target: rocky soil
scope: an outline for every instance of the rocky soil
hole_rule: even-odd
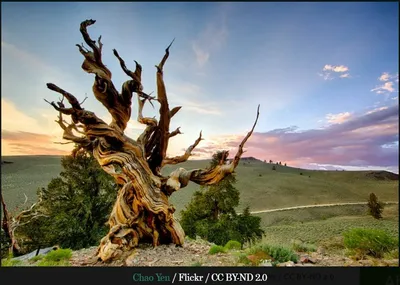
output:
[[[209,267],[226,266],[260,266],[269,267],[273,266],[269,259],[262,260],[257,254],[253,255],[245,254],[245,251],[233,250],[223,253],[209,254],[209,250],[213,244],[200,239],[196,240],[187,239],[182,247],[178,247],[174,244],[166,245],[161,245],[155,248],[148,244],[143,244],[131,252],[126,253],[118,260],[106,263],[99,260],[96,256],[97,247],[92,247],[75,251],[73,251],[72,256],[69,261],[70,266],[82,267],[87,266],[119,267],[124,266],[146,267],[157,266],[205,266]],[[323,248],[319,248],[316,252],[305,253],[297,252],[299,258],[297,263],[290,261],[275,265],[281,267],[303,267],[318,266],[322,267],[331,266],[355,266],[359,267],[364,266],[399,266],[399,260],[395,259],[391,260],[387,260],[367,258],[362,260],[355,260],[342,255],[327,254]],[[30,254],[15,258],[23,263],[18,266],[36,266],[36,262],[32,262]],[[253,261],[252,265],[240,263],[239,255],[245,256],[248,260]],[[41,254],[47,253],[55,248],[42,249]]]
[[[97,247],[93,247],[73,252],[70,262],[72,266],[209,266],[213,267],[218,266],[249,266],[239,262],[239,251],[230,251],[226,253],[209,254],[209,250],[212,244],[202,240],[189,240],[181,247],[177,247],[173,244],[169,245],[164,245],[154,248],[150,245],[143,245],[123,257],[124,261],[114,261],[110,263],[104,263],[98,260],[95,256]],[[319,249],[317,252],[305,253],[298,252],[299,258],[297,264],[291,261],[278,264],[277,267],[288,266],[293,266],[297,267],[302,266],[358,266],[399,266],[398,259],[388,260],[366,259],[357,261],[347,257],[336,255],[329,255],[325,253],[323,249]],[[259,266],[273,266],[269,260],[260,262]]]

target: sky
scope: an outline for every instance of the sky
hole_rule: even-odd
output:
[[[56,122],[57,112],[42,99],[57,101],[60,96],[46,88],[46,83],[53,83],[73,94],[80,100],[88,97],[83,106],[108,122],[112,120],[107,111],[95,98],[91,90],[94,77],[81,69],[83,58],[75,45],[84,42],[78,28],[83,20],[94,19],[97,23],[87,29],[94,40],[101,35],[103,44],[103,61],[112,72],[114,85],[120,90],[122,83],[129,79],[123,72],[112,52],[115,47],[130,69],[134,69],[134,59],[143,66],[142,81],[146,94],[156,90],[155,65],[159,63],[168,44],[175,38],[164,71],[164,75],[170,106],[184,106],[171,122],[171,130],[180,127],[182,134],[171,139],[167,155],[179,155],[195,141],[201,130],[204,138],[195,150],[191,159],[210,158],[215,151],[225,149],[234,155],[240,142],[253,125],[258,104],[260,104],[260,118],[252,136],[246,144],[244,156],[252,156],[262,160],[286,163],[290,166],[312,169],[387,170],[398,173],[399,109],[398,99],[399,27],[399,4],[395,2],[267,3],[192,2],[138,3],[86,2],[1,3],[1,17],[1,155],[66,155],[74,145],[62,143],[62,131]],[[134,100],[131,119],[125,133],[135,139],[145,127],[136,121],[137,107]],[[155,108],[146,105],[144,111],[146,116],[158,116],[158,106],[156,102]]]

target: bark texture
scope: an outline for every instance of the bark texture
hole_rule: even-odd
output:
[[[142,66],[136,62],[135,71],[130,71],[116,49],[112,50],[123,71],[130,79],[123,83],[120,92],[116,89],[112,81],[112,74],[102,61],[102,48],[101,37],[96,41],[92,40],[88,33],[87,28],[95,23],[95,20],[86,20],[80,24],[80,31],[89,49],[85,48],[83,44],[77,46],[84,59],[82,66],[83,70],[94,75],[93,93],[97,100],[111,113],[112,121],[108,124],[91,112],[83,108],[76,97],[52,83],[47,84],[48,88],[62,95],[62,99],[57,103],[49,102],[59,113],[57,122],[64,131],[63,138],[76,144],[80,147],[92,152],[97,161],[106,172],[114,177],[120,188],[117,198],[109,219],[110,232],[101,240],[98,250],[98,256],[104,261],[112,260],[124,251],[134,248],[141,242],[150,241],[155,247],[161,243],[174,243],[181,246],[184,241],[184,232],[174,216],[174,207],[169,204],[168,198],[173,192],[185,187],[190,181],[202,185],[208,185],[219,182],[227,175],[233,172],[237,165],[243,152],[243,146],[251,135],[257,122],[259,114],[259,106],[253,127],[240,144],[236,155],[229,165],[225,164],[223,159],[219,165],[212,168],[188,170],[179,168],[167,176],[161,175],[161,168],[166,165],[182,163],[190,157],[193,150],[202,139],[201,133],[194,143],[186,151],[183,155],[175,157],[167,157],[167,149],[170,138],[181,133],[179,128],[171,132],[169,128],[171,119],[182,107],[175,107],[170,109],[163,77],[164,69],[172,43],[166,48],[164,56],[156,67],[157,97],[153,97],[143,92],[143,87],[141,82]],[[132,97],[134,92],[137,96],[138,122],[147,126],[142,134],[135,140],[125,136],[124,131],[131,117]],[[159,119],[143,116],[143,106],[148,101],[151,105],[155,100],[159,105]],[[72,123],[68,123],[63,119],[63,115],[71,116]],[[69,107],[64,106],[64,98],[69,102]],[[223,155],[228,156],[227,150]]]

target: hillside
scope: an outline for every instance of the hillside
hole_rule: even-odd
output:
[[[237,182],[236,186],[241,192],[241,202],[238,211],[249,205],[252,211],[316,204],[366,201],[369,193],[374,192],[383,201],[398,201],[398,175],[383,171],[330,171],[308,170],[273,164],[277,170],[272,170],[272,165],[253,158],[243,158],[236,170]],[[33,203],[36,198],[37,187],[45,187],[53,177],[57,177],[61,169],[60,156],[3,156],[1,161],[14,162],[1,165],[2,191],[10,210],[24,203],[26,194],[28,198],[27,204]],[[177,209],[178,217],[180,212],[190,200],[194,191],[201,188],[197,185],[191,182],[187,187],[173,194],[171,200]],[[208,167],[209,160],[191,160],[178,166],[190,169]],[[168,166],[163,169],[164,175],[173,171],[177,166]]]

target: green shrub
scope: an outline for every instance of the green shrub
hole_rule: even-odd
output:
[[[231,250],[233,249],[240,250],[242,245],[241,244],[240,242],[233,240],[231,240],[227,242],[224,247],[227,250]]]
[[[237,257],[238,258],[237,262],[240,263],[247,265],[251,264],[251,261],[247,258],[247,254],[245,253],[239,253]]]
[[[15,237],[19,242],[23,253],[57,244],[64,248],[79,249],[98,244],[102,237],[106,235],[109,229],[105,224],[107,221],[116,197],[117,187],[112,177],[102,170],[93,156],[86,153],[79,153],[75,156],[66,156],[61,159],[63,170],[57,178],[52,179],[46,187],[38,190],[38,202],[30,211],[36,213],[34,218],[30,215],[24,215],[15,231]]]
[[[71,258],[72,254],[72,250],[70,249],[58,249],[53,251],[52,251],[45,255],[43,259],[47,261],[53,261],[58,262],[64,260],[68,260]]]
[[[292,249],[296,251],[303,252],[314,252],[318,249],[317,248],[315,245],[306,243],[301,241],[293,241],[292,244]]]
[[[275,265],[278,263],[281,263],[289,261],[298,262],[298,258],[297,254],[291,249],[283,246],[270,245],[264,244],[263,245],[259,245],[251,248],[249,249],[249,253],[253,254],[260,255],[260,252],[263,252],[272,259],[272,264]]]
[[[22,261],[20,260],[15,260],[11,258],[7,258],[2,260],[1,261],[1,266],[6,267],[11,267],[18,266],[22,264]]]
[[[224,253],[225,251],[224,247],[218,245],[214,245],[210,248],[209,253],[210,254]]]
[[[382,214],[384,207],[383,203],[379,202],[377,197],[374,193],[370,193],[370,195],[368,201],[368,214],[375,218],[376,219],[382,219]]]
[[[395,239],[386,232],[381,230],[371,229],[355,228],[343,233],[344,239],[344,244],[351,254],[361,255],[361,257],[368,255],[380,258],[385,254],[398,247],[398,239]]]
[[[69,260],[71,258],[72,254],[72,250],[70,249],[57,249],[57,250],[49,252],[49,253],[43,256],[39,255],[29,260],[31,260],[35,258],[37,258],[37,260],[41,260],[37,263],[37,266],[42,266],[44,267],[49,266],[53,267],[54,266],[68,266],[70,265]]]

